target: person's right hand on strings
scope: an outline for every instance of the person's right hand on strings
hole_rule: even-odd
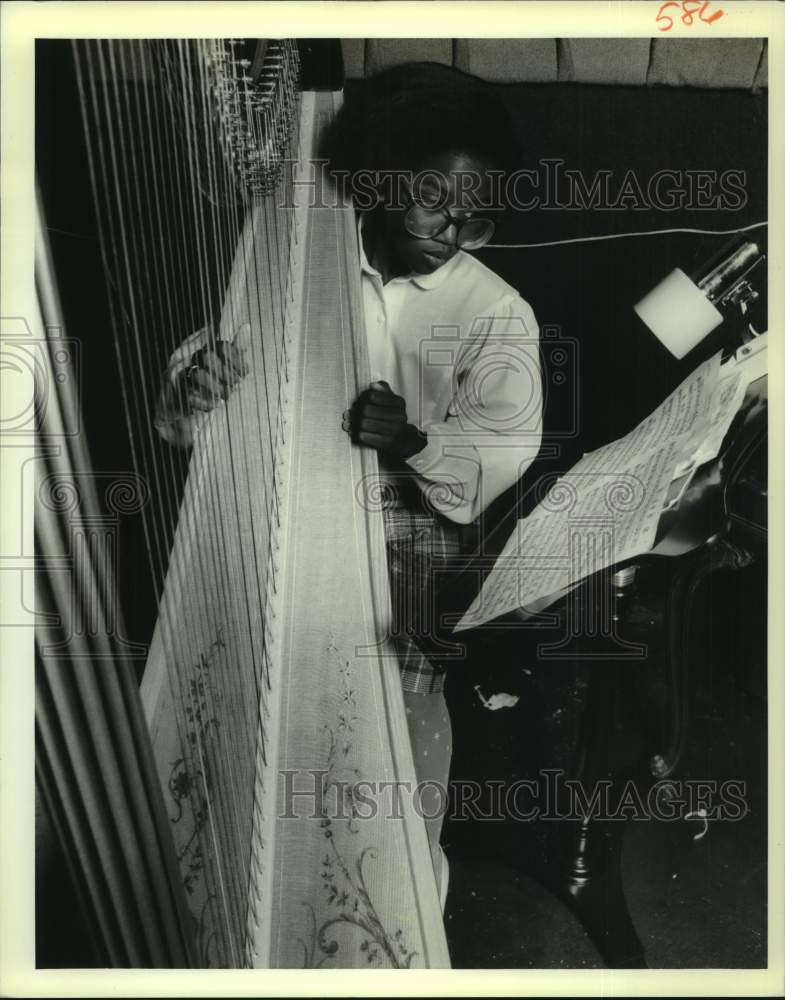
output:
[[[165,441],[177,447],[189,447],[193,442],[197,414],[212,410],[221,400],[226,400],[242,378],[250,371],[245,359],[245,350],[239,346],[249,344],[250,326],[247,322],[237,329],[234,342],[216,340],[214,332],[208,327],[200,329],[179,346],[171,358],[156,405],[153,421],[158,432]]]
[[[239,382],[249,371],[243,351],[233,343],[226,341],[217,341],[211,346],[206,346],[192,355],[190,363],[181,373],[178,380],[179,395],[184,412],[208,411],[214,408],[220,400],[226,400]]]

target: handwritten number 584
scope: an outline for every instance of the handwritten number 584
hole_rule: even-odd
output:
[[[667,0],[659,9],[656,20],[662,33],[668,31],[673,27],[674,21],[673,17],[665,12],[668,8],[676,8],[680,13],[680,19],[683,24],[690,26],[694,23],[694,16],[697,14],[699,20],[710,24],[723,16],[724,12],[718,9],[710,14],[708,12],[711,5],[709,0]],[[675,12],[674,16],[679,16]]]

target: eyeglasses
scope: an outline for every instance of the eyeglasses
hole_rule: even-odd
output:
[[[442,234],[453,224],[456,228],[456,245],[462,249],[476,249],[486,244],[494,234],[495,226],[492,220],[480,218],[457,219],[445,209],[424,206],[413,199],[404,214],[404,227],[409,234],[420,239],[434,238]]]

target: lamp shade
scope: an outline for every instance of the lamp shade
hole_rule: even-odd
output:
[[[723,323],[723,316],[704,294],[683,271],[676,268],[634,306],[635,311],[651,331],[677,359],[681,359],[709,333]]]

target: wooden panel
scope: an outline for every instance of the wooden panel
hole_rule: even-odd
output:
[[[753,85],[753,89],[758,90],[768,88],[768,39],[764,43],[764,49],[758,67]]]
[[[764,44],[761,39],[744,38],[724,39],[655,39],[653,47],[651,64],[648,77],[648,84],[683,85],[712,88],[752,88]]]
[[[430,61],[451,65],[453,60],[453,41],[447,38],[385,38],[381,39],[368,39],[366,46],[366,76],[393,65],[413,61]]]
[[[642,85],[646,83],[652,39],[644,38],[617,39],[597,38],[582,39],[568,38],[559,40],[559,81],[599,84]]]
[[[365,77],[365,39],[359,38],[340,39],[343,55],[345,76],[350,79]]]
[[[537,39],[455,39],[455,64],[457,68],[493,82],[553,82],[557,80],[557,59],[556,40],[551,38]]]

